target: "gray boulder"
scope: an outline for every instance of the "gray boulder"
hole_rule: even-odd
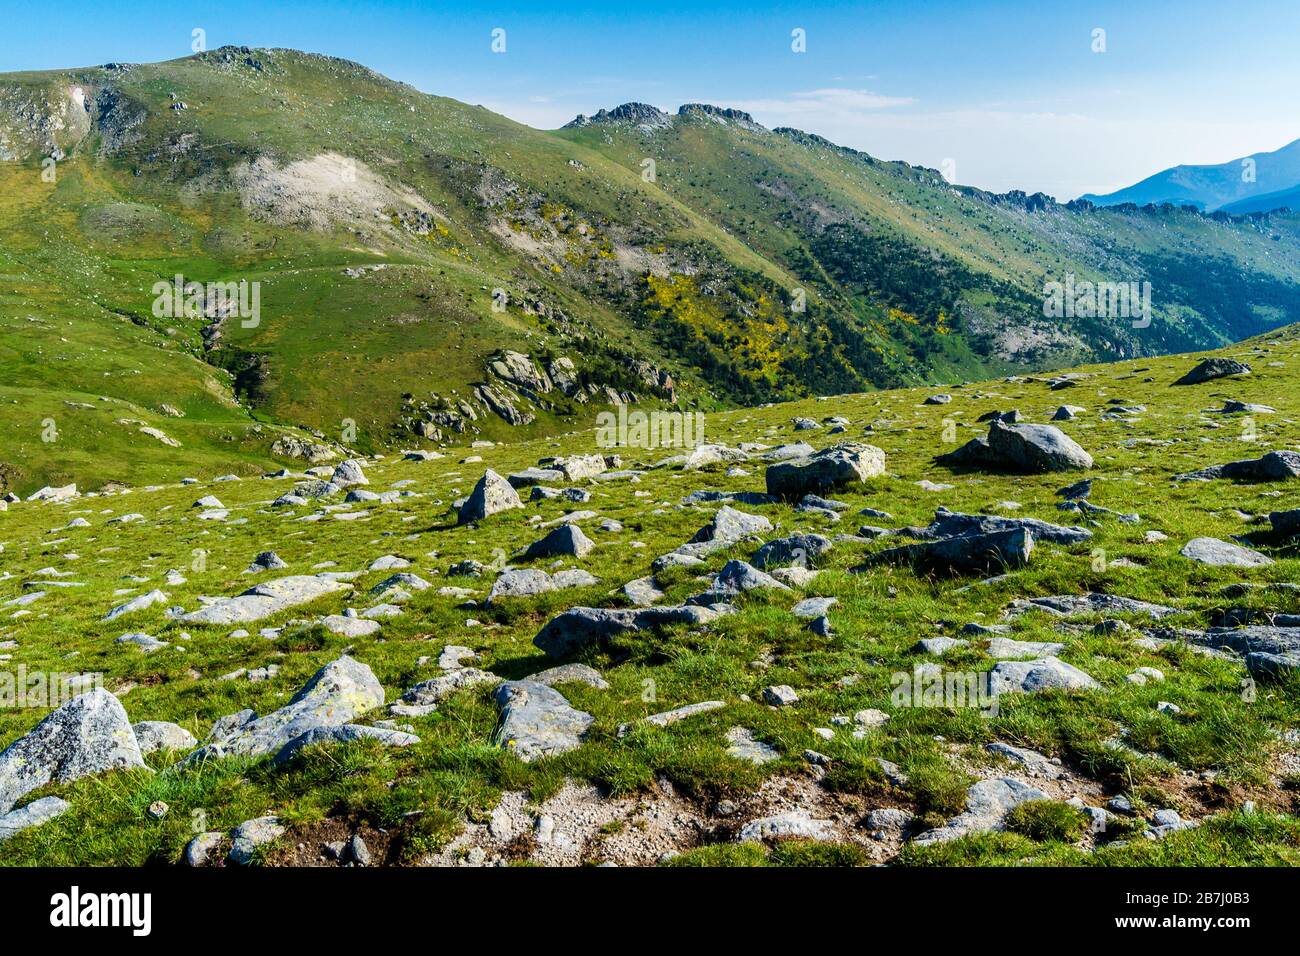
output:
[[[322,667],[284,707],[265,716],[247,722],[227,735],[214,739],[191,755],[187,762],[193,763],[209,757],[217,758],[235,755],[259,757],[276,753],[303,734],[351,723],[356,717],[383,705],[384,690],[369,667],[346,655]]]
[[[522,508],[523,504],[514,488],[509,482],[491,469],[487,469],[474,488],[458,512],[458,524],[463,524],[484,519],[492,515],[516,508]]]
[[[132,725],[141,753],[148,754],[163,750],[187,751],[198,745],[198,740],[186,729],[174,723],[159,721],[142,721]]]
[[[699,626],[710,622],[718,616],[715,611],[702,606],[685,605],[677,606],[628,609],[602,609],[587,607],[574,607],[563,612],[548,621],[533,639],[533,644],[552,658],[562,658],[592,644],[600,644],[620,634],[676,625]]]
[[[1197,471],[1174,476],[1176,481],[1225,479],[1249,482],[1267,482],[1288,480],[1300,477],[1300,452],[1285,450],[1274,450],[1256,459],[1246,459],[1208,467]]]
[[[1044,541],[1055,544],[1070,545],[1086,542],[1092,538],[1093,533],[1086,529],[1073,526],[1062,526],[1030,518],[1015,518],[990,515],[953,512],[940,508],[929,526],[924,530],[927,537],[943,538],[995,533],[1019,529],[1029,530],[1035,541]]]
[[[764,569],[795,564],[805,567],[812,567],[817,559],[831,549],[832,543],[830,539],[818,534],[796,534],[787,537],[773,540],[763,545],[754,553],[752,560],[755,567]]]
[[[990,688],[993,694],[1010,693],[1031,693],[1048,690],[1076,690],[1093,689],[1100,686],[1090,675],[1052,656],[1026,661],[1003,661],[994,666],[990,672]]]
[[[732,559],[720,570],[709,589],[701,594],[691,598],[689,603],[709,605],[721,603],[729,603],[741,594],[752,590],[771,589],[789,591],[788,587],[762,571],[758,570],[746,562]]]
[[[1213,357],[1203,361],[1173,383],[1175,385],[1191,385],[1229,376],[1249,374],[1252,370],[1249,365],[1235,360],[1221,357]]]
[[[1217,567],[1236,567],[1247,568],[1273,565],[1273,560],[1258,552],[1223,540],[1209,537],[1202,537],[1190,540],[1180,551],[1181,555],[1195,562]]]
[[[103,689],[96,689],[67,702],[47,716],[31,731],[0,753],[0,814],[7,814],[24,795],[51,783],[69,783],[87,776],[112,770],[145,767],[138,742],[124,709],[116,697]]]
[[[1024,527],[984,534],[974,534],[888,549],[868,556],[863,564],[852,570],[860,572],[883,563],[911,564],[919,570],[938,573],[960,573],[989,574],[1026,566],[1034,546],[1034,535]]]
[[[322,597],[349,590],[351,584],[320,576],[293,575],[260,583],[233,597],[216,601],[196,611],[182,615],[179,620],[185,623],[202,624],[232,624],[253,622],[273,615],[288,608],[312,602]]]
[[[702,557],[715,551],[725,549],[749,537],[771,531],[773,526],[766,517],[744,513],[724,504],[715,514],[711,521],[703,527],[684,545],[677,549],[678,553],[694,557]]]
[[[374,740],[386,746],[406,747],[420,742],[420,738],[412,734],[386,728],[353,724],[339,726],[314,728],[296,737],[279,750],[271,762],[274,767],[288,763],[297,754],[305,748],[318,745],[346,743],[361,740]]]
[[[41,825],[61,815],[71,808],[70,804],[60,798],[51,796],[35,800],[23,807],[0,815],[0,845],[23,831]]]
[[[340,488],[345,488],[358,485],[365,485],[370,484],[363,471],[361,461],[354,459],[350,459],[342,462],[336,466],[330,480],[334,485]]]
[[[279,839],[286,831],[275,816],[265,816],[244,822],[232,832],[232,847],[229,854],[230,861],[240,865],[248,865],[256,860],[259,849]]]
[[[993,454],[1008,465],[1017,469],[1032,472],[1051,472],[1091,468],[1094,463],[1092,457],[1080,446],[1056,427],[1048,425],[1018,424],[1008,425],[995,419],[990,424],[988,443]]]
[[[1175,608],[1155,604],[1117,595],[1093,592],[1083,595],[1060,595],[1012,601],[1008,612],[1017,615],[1034,610],[1042,610],[1049,613],[1067,617],[1094,613],[1109,614],[1125,613],[1146,615],[1156,619],[1177,613]]]
[[[569,751],[578,747],[594,719],[591,715],[573,708],[562,694],[548,685],[532,681],[512,681],[500,684],[494,695],[501,712],[501,719],[494,738],[496,745],[510,751],[526,762]]]
[[[1002,777],[983,780],[972,785],[967,791],[965,811],[940,827],[918,835],[913,842],[923,845],[951,840],[974,833],[988,832],[1002,829],[1007,813],[1026,801],[1049,799],[1048,794],[1015,778]]]
[[[544,537],[530,544],[524,555],[525,560],[553,557],[582,557],[589,553],[595,546],[576,523],[565,523],[556,527]]]
[[[780,462],[769,466],[765,472],[767,494],[796,502],[807,494],[820,494],[853,487],[885,472],[885,453],[876,446],[858,443],[848,443],[827,448],[803,458]]]
[[[573,663],[553,667],[531,675],[527,679],[528,681],[552,686],[563,683],[582,683],[597,689],[608,689],[610,685],[601,675],[598,671],[586,665]]]

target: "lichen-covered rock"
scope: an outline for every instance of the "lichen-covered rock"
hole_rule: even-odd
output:
[[[190,763],[209,757],[241,756],[256,757],[274,754],[303,734],[350,723],[357,717],[383,705],[385,691],[368,666],[344,655],[321,668],[286,706],[265,716],[246,722],[229,734],[213,739],[189,758]]]
[[[144,721],[134,723],[133,727],[142,755],[165,750],[187,751],[198,745],[198,740],[186,729],[174,723],[159,721]]]
[[[550,686],[532,681],[512,681],[501,684],[495,692],[495,698],[501,710],[501,720],[495,736],[497,745],[513,753],[526,762],[578,748],[594,719],[591,715],[573,708],[564,696]]]
[[[51,783],[68,783],[87,776],[111,770],[145,767],[135,733],[120,702],[108,691],[97,689],[77,697],[52,712],[31,731],[0,753],[0,813],[8,813],[23,795]]]

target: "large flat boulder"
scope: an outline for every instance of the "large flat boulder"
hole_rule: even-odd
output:
[[[1000,777],[980,781],[968,787],[965,811],[942,826],[918,835],[913,842],[923,845],[951,840],[976,833],[1001,830],[1008,812],[1026,801],[1050,799],[1047,793],[1012,777]]]
[[[1274,450],[1256,459],[1246,459],[1208,467],[1197,471],[1176,475],[1174,480],[1179,481],[1226,479],[1247,482],[1267,482],[1288,480],[1300,477],[1300,452],[1285,450]]]
[[[590,645],[602,643],[620,634],[681,624],[697,627],[716,619],[717,612],[702,606],[684,605],[627,609],[603,609],[587,607],[574,607],[559,614],[546,623],[533,639],[534,645],[553,658],[562,658]]]
[[[946,574],[983,574],[998,573],[1026,565],[1034,546],[1034,536],[1024,527],[984,534],[974,534],[903,546],[869,554],[864,563],[853,570],[860,571],[885,563],[910,564],[922,571]]]
[[[942,538],[994,533],[1019,529],[1030,530],[1035,541],[1044,541],[1055,544],[1070,545],[1082,543],[1092,539],[1092,531],[1076,526],[1062,526],[1031,518],[1006,517],[993,515],[953,512],[940,508],[931,523],[925,530],[928,536]]]
[[[1231,376],[1250,374],[1252,370],[1248,364],[1235,360],[1222,357],[1212,357],[1201,362],[1172,384],[1177,385],[1194,385],[1221,378]]]
[[[180,620],[185,623],[222,625],[254,622],[271,616],[283,610],[312,602],[322,597],[350,590],[352,586],[345,582],[319,576],[293,575],[260,583],[233,597],[217,601],[198,610],[181,616]]]
[[[990,424],[988,443],[993,454],[1010,467],[1029,472],[1051,472],[1088,469],[1094,465],[1092,456],[1054,425],[1007,424],[995,419]]]
[[[776,463],[766,468],[765,479],[768,494],[785,499],[797,501],[807,494],[820,494],[853,487],[885,472],[885,452],[876,446],[859,443],[848,443],[823,449],[805,457]]]
[[[1268,566],[1274,563],[1272,559],[1258,552],[1233,543],[1210,537],[1202,537],[1190,540],[1180,551],[1181,555],[1195,562],[1217,567],[1233,567],[1248,568]]]
[[[1003,661],[994,666],[990,673],[990,688],[993,694],[1010,693],[1033,693],[1048,690],[1076,690],[1093,689],[1100,686],[1092,677],[1079,669],[1052,656],[1026,661]]]

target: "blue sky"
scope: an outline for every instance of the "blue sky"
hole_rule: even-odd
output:
[[[634,99],[674,110],[682,102],[700,101],[745,108],[767,126],[793,125],[877,156],[954,169],[958,181],[988,188],[1042,190],[1063,199],[1117,188],[1177,163],[1212,163],[1279,147],[1300,137],[1300,5],[1293,0],[1254,0],[1247,4],[1182,0],[1128,0],[1124,2],[885,0],[864,3],[670,2],[439,3],[423,0],[352,2],[176,2],[2,3],[8,7],[0,40],[0,72],[188,56],[193,28],[205,29],[207,45],[287,46],[346,57],[424,90],[484,105],[534,126],[555,127],[577,115]],[[491,51],[491,31],[505,29],[506,53]],[[791,30],[805,30],[806,53],[791,51]],[[1093,52],[1096,29],[1105,30],[1105,52]]]

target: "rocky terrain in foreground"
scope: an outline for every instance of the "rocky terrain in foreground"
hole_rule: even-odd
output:
[[[1290,329],[1207,356],[1175,356],[959,386],[838,396],[709,415],[704,445],[683,449],[598,448],[593,433],[347,460],[260,476],[178,474],[171,484],[80,495],[71,484],[5,503],[0,530],[0,862],[8,864],[338,865],[663,864],[1271,864],[1300,862],[1295,786],[1300,779],[1300,593],[1295,582],[1300,432],[1294,401],[1300,338]]]

